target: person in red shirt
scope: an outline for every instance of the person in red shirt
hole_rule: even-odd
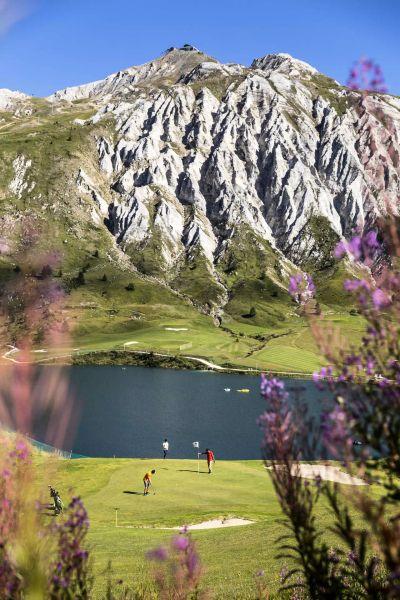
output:
[[[206,456],[206,458],[208,466],[208,473],[211,474],[213,465],[215,463],[215,459],[213,451],[210,449],[206,448],[205,452],[201,453],[201,454]]]

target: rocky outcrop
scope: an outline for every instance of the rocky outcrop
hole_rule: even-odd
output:
[[[0,88],[0,110],[9,111],[15,110],[17,108],[24,102],[30,98],[29,96],[23,93],[17,91],[13,91],[5,88]]]
[[[13,162],[14,176],[12,180],[9,185],[9,189],[19,200],[25,192],[30,192],[34,189],[35,185],[35,181],[28,182],[26,177],[28,170],[32,165],[32,161],[28,159],[22,155],[18,155]]]

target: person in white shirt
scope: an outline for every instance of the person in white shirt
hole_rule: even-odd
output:
[[[162,445],[163,447],[163,458],[166,459],[169,449],[169,443],[167,439],[164,439],[164,441]]]

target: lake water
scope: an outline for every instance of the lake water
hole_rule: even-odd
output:
[[[181,371],[135,367],[103,366],[83,366],[69,368],[71,382],[80,405],[80,417],[72,449],[74,453],[95,457],[154,457],[162,455],[161,445],[165,436],[170,441],[170,458],[195,458],[196,452],[191,443],[198,440],[203,451],[207,446],[213,449],[217,459],[260,459],[261,433],[256,420],[265,407],[259,392],[260,377],[195,371]],[[289,388],[300,386],[306,388],[308,401],[313,411],[318,412],[322,399],[312,382],[290,379],[286,381]],[[239,393],[235,390],[249,387],[251,393]],[[230,388],[231,392],[225,392],[223,388]]]

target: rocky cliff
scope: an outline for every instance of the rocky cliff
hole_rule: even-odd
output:
[[[41,207],[69,224],[62,252],[70,256],[83,238],[96,248],[96,235],[118,259],[211,310],[222,308],[247,280],[268,281],[281,290],[287,288],[288,276],[298,268],[332,275],[331,251],[338,238],[351,236],[352,230],[370,228],[389,210],[397,212],[400,187],[400,100],[389,95],[353,92],[308,65],[285,54],[270,55],[254,60],[250,67],[234,64],[222,64],[188,45],[167,50],[161,57],[142,66],[129,68],[96,82],[59,91],[42,100],[0,91],[0,103],[9,150],[3,154],[3,192],[7,207],[18,205],[18,214]],[[48,143],[56,144],[78,141],[69,155],[59,154]],[[30,143],[13,146],[10,140],[23,130],[31,137]],[[43,153],[47,155],[47,172],[43,173]],[[49,173],[56,168],[59,176],[49,179]],[[57,127],[70,136],[57,135]],[[3,214],[3,233],[8,216]]]

